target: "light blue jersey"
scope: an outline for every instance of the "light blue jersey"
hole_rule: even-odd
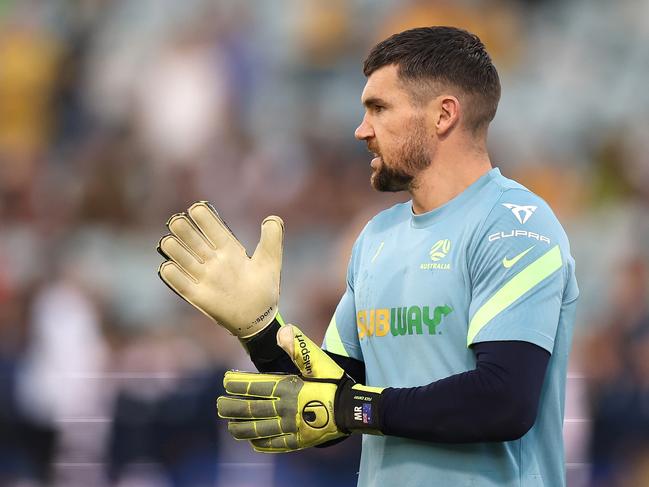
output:
[[[387,387],[415,387],[475,368],[476,360],[470,346],[478,342],[512,340],[531,342],[551,352],[535,425],[521,439],[511,442],[456,444],[429,443],[396,437],[364,435],[359,480],[359,486],[560,487],[565,485],[564,455],[562,433],[567,365],[578,293],[573,260],[565,232],[547,204],[523,186],[502,176],[497,168],[492,170],[448,203],[426,214],[413,215],[410,201],[385,210],[369,222],[354,245],[347,278],[347,289],[326,332],[324,349],[365,362],[367,385]]]

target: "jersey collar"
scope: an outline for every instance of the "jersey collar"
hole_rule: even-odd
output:
[[[414,214],[412,210],[412,201],[409,202],[411,218],[411,225],[416,228],[425,228],[438,222],[461,209],[467,210],[476,203],[471,201],[490,181],[501,174],[499,168],[493,168],[468,187],[461,193],[443,205],[428,212],[421,214]]]

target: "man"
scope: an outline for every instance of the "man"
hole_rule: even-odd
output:
[[[366,113],[355,134],[373,154],[371,184],[378,191],[408,191],[412,199],[380,213],[367,224],[353,247],[345,292],[327,330],[322,351],[294,326],[284,326],[277,312],[283,226],[278,217],[269,217],[262,225],[262,239],[251,259],[218,217],[202,202],[170,220],[172,235],[161,239],[161,252],[172,260],[161,264],[160,276],[178,293],[241,339],[260,372],[283,371],[294,375],[228,372],[223,383],[229,396],[218,398],[219,415],[230,419],[229,430],[235,438],[249,440],[256,451],[283,452],[339,441],[350,433],[364,433],[359,482],[363,486],[565,486],[562,432],[566,371],[578,291],[567,236],[545,201],[492,168],[486,147],[487,128],[495,114],[500,95],[499,77],[480,40],[469,32],[449,27],[408,29],[374,46],[363,66],[367,81],[361,98]]]

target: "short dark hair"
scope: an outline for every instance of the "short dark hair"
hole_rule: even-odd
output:
[[[397,65],[399,78],[417,91],[417,87],[425,86],[440,83],[456,87],[472,99],[466,111],[465,125],[474,132],[486,127],[494,118],[500,97],[500,83],[498,74],[483,44],[478,36],[458,28],[442,26],[434,26],[411,29],[395,34],[374,46],[363,63],[363,73],[368,77],[379,68],[389,65]]]

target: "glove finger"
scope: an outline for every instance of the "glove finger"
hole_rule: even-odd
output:
[[[214,250],[205,238],[201,234],[186,215],[181,213],[173,215],[167,222],[167,226],[173,235],[177,237],[184,245],[203,260],[207,260]]]
[[[250,440],[251,445],[254,450],[258,452],[269,453],[280,453],[298,450],[298,440],[296,432],[284,435],[272,437]]]
[[[191,302],[191,300],[196,282],[192,276],[191,276],[173,261],[165,261],[158,267],[158,275],[163,282],[184,299]]]
[[[201,266],[204,262],[201,258],[192,253],[182,242],[175,237],[170,235],[165,235],[160,241],[158,246],[161,252],[177,264],[189,274],[196,279],[201,275]]]
[[[235,439],[244,440],[248,440],[266,438],[285,434],[289,431],[284,431],[279,418],[275,418],[271,419],[268,419],[252,421],[228,421],[228,431]]]
[[[253,259],[263,259],[270,263],[274,272],[279,276],[281,271],[283,246],[284,228],[284,224],[281,218],[277,216],[269,216],[261,223],[261,235],[259,243],[253,255]]]
[[[274,418],[278,416],[274,400],[256,399],[240,399],[223,396],[217,398],[217,409],[219,417],[227,419],[255,419]]]
[[[261,374],[257,373],[229,371],[225,373],[223,384],[227,393],[236,395],[260,397],[265,398],[269,398],[273,397],[278,382],[289,377],[285,375]]]
[[[195,203],[188,209],[188,213],[198,229],[205,235],[215,249],[234,248],[238,252],[246,254],[245,249],[226,224],[220,217],[215,209],[207,202],[200,201]]]

